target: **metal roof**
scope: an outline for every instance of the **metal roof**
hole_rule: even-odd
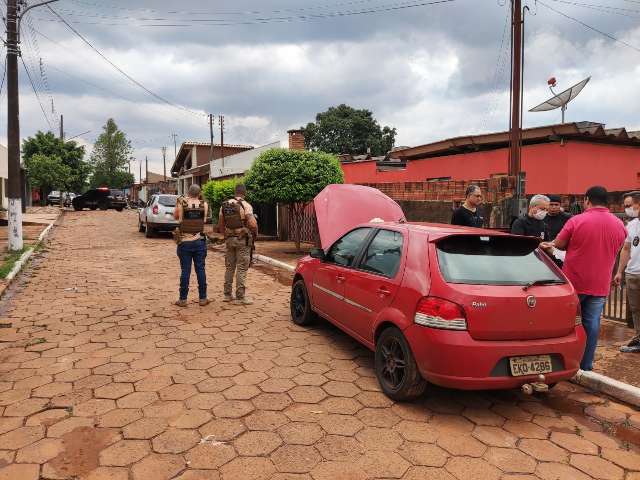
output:
[[[522,134],[523,145],[556,142],[562,140],[573,140],[599,143],[629,145],[640,147],[640,132],[627,132],[625,128],[606,129],[604,124],[593,122],[576,122],[523,129]],[[509,131],[494,133],[456,137],[428,144],[397,150],[390,153],[391,157],[404,160],[436,156],[440,156],[484,150],[503,148],[509,145]]]

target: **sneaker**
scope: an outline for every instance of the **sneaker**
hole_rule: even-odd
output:
[[[629,347],[640,345],[640,335],[637,335],[631,339],[627,345]]]
[[[180,307],[187,307],[188,303],[187,300],[184,300],[180,299],[176,301],[175,304],[176,305]]]
[[[233,303],[235,305],[252,305],[253,303],[254,302],[250,299],[245,297],[241,298],[237,298]]]
[[[202,308],[210,303],[210,300],[206,298],[205,299],[201,299],[199,300],[199,304]]]
[[[232,302],[234,299],[234,297],[230,294],[225,294],[223,300],[223,302]]]
[[[625,353],[640,353],[640,345],[635,345],[633,346],[624,346],[620,348],[620,352]]]

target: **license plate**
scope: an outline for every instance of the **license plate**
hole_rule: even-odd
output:
[[[512,376],[519,376],[539,374],[548,373],[552,372],[552,366],[551,357],[548,355],[541,355],[537,356],[511,357],[510,359],[510,365]]]

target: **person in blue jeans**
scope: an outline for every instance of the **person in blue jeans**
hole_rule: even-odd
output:
[[[580,366],[582,370],[588,371],[593,369],[593,363],[600,330],[600,318],[603,311],[605,300],[611,290],[612,276],[615,262],[627,235],[623,222],[609,211],[607,190],[601,186],[593,186],[586,191],[584,203],[586,211],[569,219],[553,242],[541,244],[542,248],[552,253],[553,248],[567,251],[563,266],[563,271],[572,284],[580,299],[582,323],[587,337],[585,349]]]
[[[187,196],[178,198],[174,216],[180,225],[175,234],[178,243],[177,252],[180,262],[181,270],[179,294],[179,299],[174,303],[181,307],[186,307],[188,294],[192,263],[195,268],[198,284],[199,302],[200,306],[205,306],[210,302],[207,298],[207,287],[205,265],[205,261],[207,254],[206,238],[204,234],[204,226],[208,211],[208,205],[202,197],[199,185],[194,184],[189,187]]]

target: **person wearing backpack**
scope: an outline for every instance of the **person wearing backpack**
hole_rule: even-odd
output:
[[[172,233],[177,244],[177,254],[180,260],[181,270],[179,300],[174,303],[181,307],[186,307],[192,263],[195,267],[198,282],[199,298],[199,306],[205,306],[210,302],[207,298],[207,288],[205,266],[205,259],[207,255],[206,237],[204,233],[205,221],[207,217],[208,205],[203,199],[199,185],[194,184],[189,187],[187,196],[182,196],[177,199],[174,218],[181,225]]]
[[[250,299],[245,296],[246,289],[245,285],[247,273],[250,266],[252,247],[258,232],[258,225],[251,205],[244,199],[246,195],[246,187],[242,184],[238,184],[235,188],[235,196],[222,204],[219,215],[219,232],[224,234],[226,247],[225,260],[226,267],[224,289],[224,301],[240,305],[249,305],[253,303]],[[236,275],[236,290],[235,301],[233,295],[233,280]]]

